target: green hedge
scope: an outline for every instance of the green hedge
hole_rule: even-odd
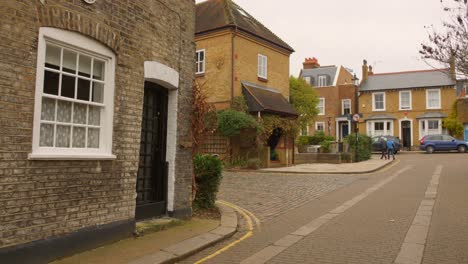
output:
[[[296,142],[296,144],[300,146],[305,145],[321,145],[323,141],[324,142],[334,142],[335,140],[336,139],[332,136],[328,136],[322,131],[318,131],[315,135],[311,136],[299,136]]]
[[[260,126],[256,119],[252,116],[246,113],[237,111],[230,109],[229,109],[218,112],[218,129],[222,135],[230,137],[231,136],[239,135],[242,130],[251,128],[259,130]]]
[[[363,161],[368,160],[371,158],[372,146],[371,138],[369,136],[361,134],[358,134],[358,161]],[[354,162],[355,157],[354,155],[356,147],[356,134],[350,134],[352,135],[348,135],[345,139],[345,142],[349,143],[350,147],[350,153]]]
[[[196,155],[194,158],[194,168],[195,178],[197,190],[194,202],[194,206],[198,208],[213,208],[215,205],[216,198],[219,188],[220,183],[222,178],[222,164],[221,160],[217,157],[210,155]]]

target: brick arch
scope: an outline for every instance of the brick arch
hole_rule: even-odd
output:
[[[37,9],[39,27],[53,27],[77,32],[96,40],[108,47],[116,54],[120,47],[120,32],[114,30],[103,23],[98,22],[94,19],[82,14],[78,14],[66,9],[56,6],[39,6]]]

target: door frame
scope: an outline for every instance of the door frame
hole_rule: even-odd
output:
[[[403,119],[399,119],[399,137],[401,142],[403,140],[402,135],[402,122],[405,121],[409,121],[410,123],[410,128],[411,132],[410,141],[410,147],[413,147],[414,129],[413,123],[413,119],[410,119],[406,117]]]
[[[340,122],[347,122],[348,124],[348,135],[352,134],[351,133],[351,121],[346,117],[339,117],[335,118],[335,131],[336,139],[338,142],[341,137],[342,136]]]

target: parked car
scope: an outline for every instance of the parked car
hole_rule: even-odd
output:
[[[425,151],[428,153],[432,153],[435,151],[447,151],[456,150],[461,153],[467,152],[468,146],[468,142],[461,140],[456,139],[451,136],[447,135],[426,135],[421,139],[420,144],[420,149]]]
[[[397,154],[401,149],[401,143],[399,138],[398,137],[390,136],[376,136],[372,137],[372,151],[375,152],[380,152],[382,151],[382,147],[381,142],[380,144],[382,138],[386,141],[390,140],[390,139],[394,141],[395,145],[395,154]]]

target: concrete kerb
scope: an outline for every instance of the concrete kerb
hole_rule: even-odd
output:
[[[380,170],[390,165],[395,163],[396,159],[391,161],[383,164],[377,167],[370,170],[354,171],[340,171],[342,172],[336,171],[309,171],[311,172],[303,171],[291,171],[269,170],[265,169],[263,170],[259,170],[237,169],[228,169],[224,171],[235,172],[239,172],[260,173],[265,173],[272,174],[270,173],[281,174],[301,174],[305,175],[310,174],[310,175],[319,174],[366,174],[375,172]]]
[[[128,264],[158,264],[175,263],[217,243],[230,237],[237,232],[238,221],[236,212],[231,208],[217,202],[217,207],[219,208],[221,216],[220,226],[215,229],[208,232],[185,240],[178,243],[162,249],[155,253],[151,254],[130,262]]]

